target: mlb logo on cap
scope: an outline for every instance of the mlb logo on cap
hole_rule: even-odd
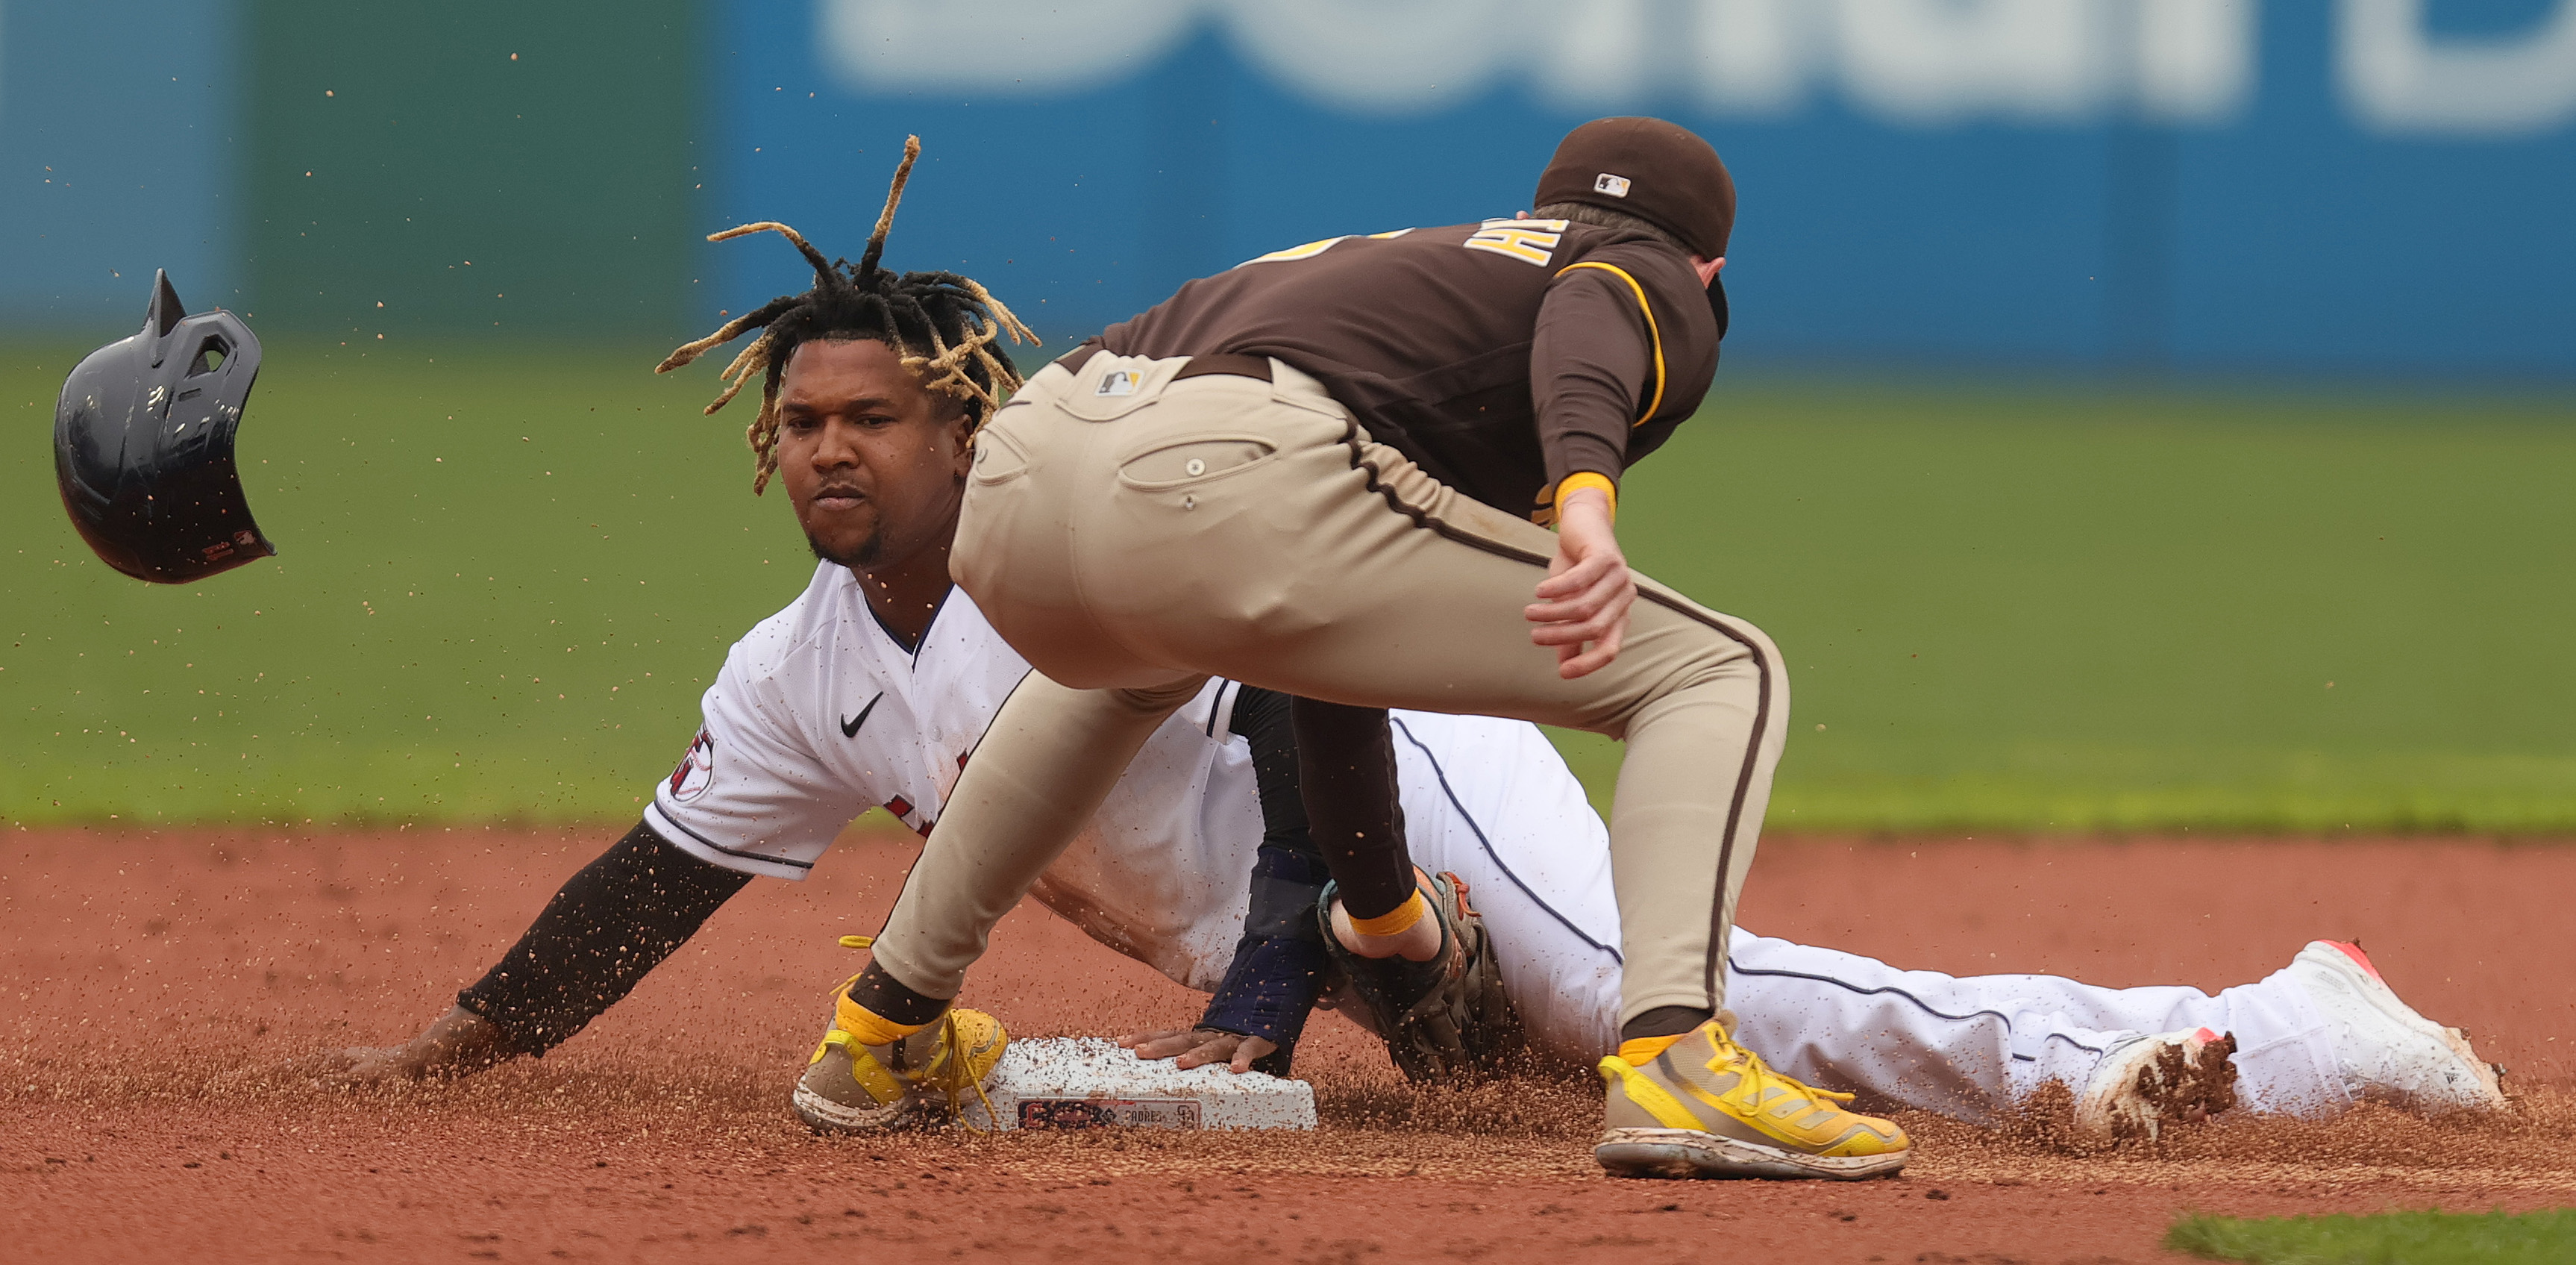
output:
[[[1594,191],[1612,196],[1623,198],[1627,197],[1631,186],[1631,181],[1625,177],[1608,173],[1601,173],[1595,178]]]

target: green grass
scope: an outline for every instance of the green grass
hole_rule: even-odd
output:
[[[2167,1233],[2165,1247],[2211,1259],[2265,1265],[2514,1265],[2564,1262],[2576,1258],[2576,1211],[2561,1210],[2518,1215],[2414,1212],[2361,1216],[2339,1215],[2248,1220],[2196,1215],[2179,1220]]]
[[[14,757],[0,765],[0,819],[129,821],[451,819],[591,820],[629,815],[694,734],[697,701],[732,640],[801,589],[813,565],[780,494],[755,500],[740,432],[752,409],[701,418],[713,373],[655,379],[659,346],[525,353],[304,346],[271,346],[240,444],[252,509],[281,555],[188,587],[144,585],[113,573],[91,556],[64,519],[37,433],[45,427],[68,356],[27,357],[0,368],[0,400],[22,436],[0,505],[9,540],[0,552],[0,722]]]
[[[1729,393],[1627,480],[1620,528],[1637,567],[1770,631],[1790,658],[1795,714],[1771,819],[1776,827],[1822,829],[2566,831],[2576,827],[2576,659],[2565,653],[2576,611],[2575,403],[2395,395],[2188,394],[1767,385]],[[1608,744],[1579,734],[1564,741],[1600,801],[1607,784]]]
[[[1622,533],[1638,566],[1710,604],[1761,623],[1787,650],[1797,706],[1771,821],[1789,829],[2180,829],[2576,831],[2576,659],[2566,653],[2576,621],[2576,405],[2566,401],[1755,382],[1735,384],[1623,489]],[[694,732],[696,701],[733,638],[795,595],[812,567],[781,497],[751,498],[742,407],[702,419],[712,372],[653,378],[661,345],[555,350],[273,346],[241,441],[253,507],[283,555],[191,587],[142,586],[97,564],[63,520],[40,442],[69,351],[0,353],[0,412],[18,418],[18,457],[0,467],[0,820],[595,819],[628,815]],[[1596,739],[1567,740],[1596,791],[1609,764]]]

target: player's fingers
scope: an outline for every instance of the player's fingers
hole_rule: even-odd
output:
[[[1201,1031],[1195,1035],[1200,1038],[1199,1043],[1176,1059],[1176,1066],[1185,1070],[1208,1064],[1230,1062],[1243,1039],[1236,1034]]]
[[[1624,638],[1627,622],[1622,614],[1599,639],[1577,654],[1578,647],[1560,647],[1559,668],[1561,679],[1576,679],[1614,663]]]
[[[1593,618],[1616,596],[1616,584],[1605,583],[1563,600],[1535,603],[1525,607],[1525,617],[1532,622],[1544,625],[1577,622]]]
[[[1274,1042],[1262,1037],[1246,1037],[1237,1046],[1230,1067],[1234,1073],[1246,1073],[1253,1070],[1253,1063],[1278,1049]]]
[[[1531,635],[1534,643],[1544,645],[1568,645],[1596,640],[1605,634],[1612,625],[1625,617],[1625,612],[1603,609],[1581,619],[1542,624],[1534,628]]]
[[[1635,578],[1623,562],[1614,557],[1590,560],[1541,584],[1536,592],[1542,600],[1525,606],[1525,617],[1535,622],[1557,622],[1588,618],[1610,602],[1633,598]]]
[[[1595,640],[1605,635],[1614,624],[1624,621],[1635,597],[1633,584],[1622,577],[1609,581],[1585,596],[1585,602],[1558,604],[1568,611],[1566,617],[1543,623],[1532,632],[1533,642],[1544,645],[1566,645]],[[1574,614],[1578,606],[1590,607]]]
[[[1162,1059],[1186,1054],[1200,1043],[1198,1038],[1189,1030],[1160,1030],[1135,1034],[1121,1039],[1120,1044],[1127,1046],[1141,1059]]]
[[[1596,555],[1575,561],[1572,565],[1555,570],[1535,587],[1535,595],[1543,601],[1563,599],[1580,594],[1597,586],[1603,578],[1615,568],[1625,569],[1623,562],[1614,555]]]

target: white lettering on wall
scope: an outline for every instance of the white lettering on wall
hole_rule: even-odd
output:
[[[2559,0],[2550,14],[2516,37],[2435,39],[2424,27],[2424,0],[2340,0],[2336,37],[2337,72],[2349,109],[2366,126],[2389,133],[2511,135],[2553,130],[2576,118],[2576,0]]]
[[[2062,127],[2124,116],[2177,125],[2219,127],[2243,117],[2257,83],[2258,0],[1466,0],[827,0],[816,0],[823,57],[850,85],[863,90],[1055,95],[1117,81],[1144,70],[1205,24],[1215,24],[1255,69],[1309,98],[1360,114],[1408,113],[1455,105],[1517,78],[1550,103],[1585,110],[1649,110],[1683,100],[1731,117],[1782,116],[1810,106],[1818,89],[1833,89],[1864,113],[1902,126],[1943,127],[1996,119]],[[2334,33],[2337,75],[2348,109],[2364,127],[2389,133],[2511,135],[2554,129],[2576,119],[2576,0],[2558,0],[2547,16],[2509,37],[2437,38],[2425,29],[2426,0],[2338,0]]]
[[[1217,22],[1249,63],[1291,89],[1342,109],[1385,115],[1441,108],[1479,95],[1507,76],[1525,77],[1546,101],[1584,109],[1639,109],[1680,97],[1737,116],[1779,115],[1804,106],[1817,83],[1838,82],[1858,107],[1891,121],[1932,127],[1997,116],[2041,123],[2084,123],[2125,108],[2162,121],[2210,124],[2233,118],[2251,91],[2256,0],[1530,0],[1095,0],[1079,7],[1042,0],[819,0],[819,35],[827,61],[854,87],[882,91],[938,90],[1047,95],[1108,83],[1143,69],[1204,22]]]
[[[1691,84],[1699,100],[1723,113],[1745,116],[1786,115],[1805,104],[1810,77],[1809,68],[1822,60],[1824,30],[1813,7],[1788,0],[1700,0],[1693,15]]]
[[[2162,122],[2213,125],[2234,121],[2250,103],[2257,76],[2256,57],[2259,13],[2256,0],[2132,0],[2135,24],[2135,97],[2144,116]]]
[[[1220,0],[1233,42],[1246,58],[1288,86],[1332,104],[1379,114],[1440,107],[1482,93],[1538,39],[1554,39],[1571,29],[1509,0]],[[1579,5],[1583,11],[1619,8],[1618,1]]]
[[[997,95],[1057,95],[1117,81],[1149,67],[1188,34],[1197,18],[1197,0],[1088,0],[1078,5],[1036,0],[818,0],[817,13],[821,59],[846,85],[862,91],[973,91]]]
[[[2109,38],[2102,28],[2108,6],[2099,0],[1838,0],[1835,22],[1844,88],[1857,103],[1882,117],[1917,124],[1945,124],[1983,115],[2054,121],[2086,118],[2096,113],[2114,84],[2108,67]]]

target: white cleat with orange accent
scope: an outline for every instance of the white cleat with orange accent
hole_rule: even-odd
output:
[[[2357,943],[2319,940],[2305,946],[2288,972],[2310,996],[2330,1025],[2337,1066],[2354,1099],[2389,1103],[2421,1111],[2502,1111],[2509,1105],[2500,1085],[2499,1069],[2477,1057],[2465,1032],[2433,1023],[2398,998]]]

